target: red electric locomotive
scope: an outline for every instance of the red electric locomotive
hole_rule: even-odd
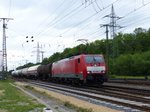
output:
[[[53,78],[75,82],[88,83],[88,82],[101,83],[101,84],[106,81],[107,81],[106,74],[106,65],[104,60],[103,55],[95,54],[80,54],[82,55],[75,56],[58,61],[53,63],[52,68],[52,75],[51,77]]]

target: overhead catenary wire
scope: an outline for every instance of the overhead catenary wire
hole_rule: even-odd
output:
[[[8,13],[8,17],[10,17],[11,8],[12,4],[12,0],[9,0],[9,8]]]
[[[105,32],[99,34],[98,35],[92,36],[92,38],[90,38],[91,36],[90,35],[88,39],[89,39],[93,40],[91,42],[95,41],[98,37],[98,40],[101,38],[101,39],[105,39]],[[102,38],[103,34],[104,36],[104,38]]]
[[[22,34],[22,33],[15,30],[11,28],[9,28],[8,32],[11,31],[15,33],[19,36],[23,36],[24,38],[25,34]],[[11,35],[11,37],[12,37],[12,36]]]
[[[123,29],[125,32],[125,28],[126,29],[132,26],[132,25],[139,24],[140,22],[140,24],[145,22],[144,21],[144,20],[148,20],[149,19],[150,21],[150,15],[149,17],[143,18],[139,20],[135,20],[135,21],[128,24],[123,28],[120,28],[116,30],[123,32],[122,31],[121,29]],[[142,21],[143,22],[141,22],[141,21]]]
[[[75,34],[79,33],[80,32],[86,28],[87,28],[87,26],[94,22],[92,22],[104,16],[103,14],[105,14],[106,12],[103,11],[103,14],[102,14],[89,22],[89,23],[84,26],[78,29],[80,31],[75,32]],[[105,10],[106,11],[106,10]]]
[[[146,4],[143,0],[143,5],[145,5]]]
[[[85,8],[81,7],[83,5],[85,4],[83,4],[79,6],[78,7],[71,11],[69,11],[71,12],[67,14],[61,18],[59,19],[61,20],[56,21],[56,22],[49,25],[48,27],[56,25],[57,23],[67,18],[64,18],[70,16],[70,14],[73,14],[80,12],[80,11]],[[76,12],[75,11],[79,8],[82,8],[77,12]],[[85,7],[86,8],[92,4],[89,4],[89,5]],[[75,13],[72,13],[74,12],[75,12]],[[40,35],[40,34],[39,33],[39,35]]]
[[[103,13],[99,16],[94,18],[96,18],[90,21],[86,25],[82,26],[82,27],[78,28],[78,31],[75,32],[74,35],[78,34],[80,32],[89,26],[88,26],[93,23],[93,21],[96,21],[98,19],[102,17],[103,17],[103,14],[107,13],[103,11]],[[100,16],[102,16],[100,17]],[[105,10],[106,11],[106,10]],[[94,17],[94,16],[93,17]]]
[[[144,7],[148,6],[149,3],[146,3],[146,0],[141,0],[140,4],[139,6],[139,4],[138,3],[136,7],[134,7],[134,4],[130,4],[132,7],[132,11],[127,10],[126,14],[125,12],[120,13],[122,14],[124,18],[121,19],[117,22],[122,22],[120,23],[125,25],[122,25],[126,27],[119,29],[116,30],[120,31],[127,30],[125,31],[130,30],[130,27],[135,28],[137,26],[144,26],[143,22],[144,23],[145,23],[150,20],[149,17],[145,17],[149,15],[143,15],[144,11],[141,15],[141,17],[136,18],[138,17],[134,14],[139,14],[137,13],[141,10],[139,9],[144,9]],[[82,24],[78,24],[82,27],[78,27],[77,32],[73,32],[74,34],[78,33],[80,34],[76,36],[86,36],[87,34],[87,38],[93,39],[101,37],[99,34],[97,36],[98,31],[97,30],[95,26],[96,26],[97,23],[95,24],[93,24],[99,15],[101,16],[101,13],[100,13],[95,16],[92,17],[86,21],[82,23],[82,19],[83,20],[89,17],[86,17],[82,18],[78,23],[72,24],[70,21],[68,29],[61,30],[64,31],[64,30],[67,32],[63,33],[66,34],[73,35],[68,31],[72,31],[73,27],[76,27],[77,24],[80,23]],[[64,16],[60,13],[59,18],[57,15],[55,19],[55,20],[50,23],[52,19],[48,18],[42,18],[45,19],[45,22],[42,22],[42,24],[45,23],[44,25],[48,23],[50,26],[53,22],[54,23],[59,19]],[[78,10],[72,13],[68,16],[64,18],[64,19],[57,22],[57,23],[51,26],[57,25],[58,22],[59,26],[61,23],[64,23],[64,21],[67,21],[69,17],[73,17],[76,15],[73,15],[78,13],[76,12],[80,10]],[[44,32],[41,33],[40,36],[45,33],[45,30],[46,30],[53,33],[53,31],[48,29],[41,28],[41,29],[37,31],[37,28],[36,31],[38,34],[39,32],[37,32],[43,30]],[[116,5],[118,10],[121,9],[119,7],[122,7],[122,9],[124,8],[125,11],[125,7],[124,4],[121,4],[117,2],[118,4]],[[101,3],[100,5],[99,3],[100,1],[103,2],[105,1],[99,0],[99,1],[97,0],[99,6],[102,6],[102,7],[99,7],[102,9],[106,6],[104,5],[103,7]],[[99,11],[100,9],[98,10],[98,6],[96,6],[96,1],[94,5],[96,9],[97,10]],[[7,15],[12,15],[12,7],[10,7],[10,14]],[[89,26],[90,27],[93,26],[92,28],[93,30],[88,31]],[[17,32],[20,33],[22,32],[18,30],[19,31],[15,31],[17,36]],[[71,10],[68,10],[67,13],[65,12],[62,13],[65,14],[66,14]],[[59,12],[61,12],[64,11],[59,8],[58,10],[62,10]],[[63,6],[64,10],[68,8],[69,7],[65,8]],[[23,32],[24,34],[22,35],[21,33],[21,36],[24,36],[25,33]],[[133,21],[129,21],[130,18]],[[84,0],[81,1],[83,5],[83,2]],[[83,8],[81,10],[86,7],[84,7],[82,4]],[[61,5],[61,3],[63,1],[59,2]],[[72,9],[76,7],[71,7]],[[87,16],[89,16],[92,14],[90,13],[88,14],[91,14]],[[83,32],[86,30],[87,31],[88,32]],[[62,33],[58,32],[56,32],[60,34]],[[51,35],[51,33],[50,33],[47,35]],[[66,3],[66,2],[62,4],[67,4]],[[96,21],[96,22],[100,21],[101,20]],[[76,6],[77,4],[73,5]],[[10,28],[13,30],[15,29]],[[10,0],[11,2],[13,1],[11,0]],[[92,3],[91,7],[93,5]],[[141,4],[143,5],[141,6],[140,6]],[[8,10],[7,8],[6,12]],[[85,29],[85,30],[83,30],[81,29]],[[104,32],[103,36],[105,34]],[[102,12],[104,12],[103,10]],[[90,24],[89,22],[90,20]],[[96,30],[97,32],[96,34]],[[135,18],[137,19],[134,19]],[[80,32],[82,33],[79,33]]]
[[[47,24],[46,28],[47,26],[47,29],[43,29],[41,32],[37,32],[36,35],[40,35],[44,32],[46,31],[44,30],[47,30],[52,26],[63,20],[65,18],[71,14],[76,11],[84,5],[82,4],[78,6],[65,15],[57,19],[52,20],[54,21],[49,22],[49,24]]]
[[[104,8],[103,2],[104,1],[100,0],[101,3],[103,8]],[[97,1],[96,0],[96,2],[97,2]]]
[[[150,4],[150,2],[148,2],[147,3],[143,1],[142,1],[142,5],[136,8],[135,6],[133,10],[127,13],[128,13],[121,17],[121,18],[116,19],[118,20],[118,22],[120,22],[120,24],[125,24],[130,22],[127,22],[127,21],[130,21],[128,20],[126,21],[126,19],[128,19],[128,16],[129,16],[134,13],[138,11],[144,7]],[[121,6],[120,8],[118,8],[120,10],[121,7],[123,7],[128,4],[124,4],[124,6]],[[124,22],[121,21],[125,20]],[[137,17],[137,20],[139,17]],[[127,25],[124,25],[127,26]],[[125,19],[125,18],[127,18]],[[136,3],[135,3],[136,4]],[[135,16],[134,16],[135,17]],[[134,21],[135,22],[135,21]]]
[[[77,35],[81,37],[84,36],[88,35],[89,36],[94,34],[101,31],[98,29],[100,29],[99,27],[96,31],[87,33],[81,35]]]
[[[104,9],[104,6],[102,5],[103,8],[101,9],[98,3],[97,4],[97,0],[95,2],[96,5],[99,9],[100,10]]]
[[[48,15],[47,17],[43,19],[40,23],[35,29],[38,30],[36,29],[41,27],[39,26],[42,26],[46,20],[50,19],[51,17],[51,15]],[[53,13],[54,13],[62,7],[66,0],[64,0],[54,9]],[[52,21],[55,20],[54,18]]]
[[[144,4],[145,6],[145,3]]]
[[[133,22],[129,24],[126,25],[129,26],[137,24],[139,22],[140,23],[142,23],[146,20],[150,19],[150,15],[149,17],[146,17],[136,21],[136,20]],[[142,21],[143,22],[141,22],[141,21]]]
[[[129,23],[128,21],[129,24],[126,25],[122,28],[117,29],[117,31],[122,31],[122,29],[124,29],[124,30],[133,25],[141,23],[144,23],[144,20],[150,19],[150,17],[147,17],[140,19],[137,17],[137,19],[133,21],[129,21],[132,23]],[[122,17],[118,19],[122,24],[121,20],[123,20],[124,18],[128,18],[126,17],[134,13],[135,12],[136,12],[146,6],[150,4],[150,2],[145,3],[144,1],[143,1],[141,6],[133,9],[133,10],[129,12]],[[124,24],[128,23],[126,22],[124,22]],[[135,17],[135,16],[134,15],[134,17]],[[140,20],[137,20],[138,19]]]
[[[71,4],[69,4],[70,2],[69,1],[67,5],[70,6],[69,8],[68,7],[61,10],[62,11],[57,14],[57,16],[51,20],[48,23],[46,23],[47,24],[46,27],[50,27],[51,25],[54,24],[56,21],[61,20],[62,17],[61,16],[66,10],[69,10],[69,8],[73,7],[73,5],[75,5],[75,4],[78,1],[72,2],[73,0],[71,0]],[[53,13],[56,12],[57,10],[60,9],[63,5],[65,5],[66,0],[63,1]],[[36,34],[35,35],[40,35],[40,33],[43,33],[43,30],[45,32],[45,29],[43,29],[42,30],[38,32],[36,29]],[[50,18],[51,16],[50,14],[47,20],[52,18]],[[47,21],[45,20],[45,22]],[[72,5],[72,4],[74,4]],[[41,32],[39,33],[39,32]],[[65,1],[65,2],[64,2]],[[59,7],[60,6],[60,7]],[[42,24],[42,23],[41,23]]]
[[[86,3],[79,5],[79,6],[72,10],[64,16],[56,21],[54,22],[56,23],[49,24],[47,25],[48,29],[47,27],[46,31],[45,30],[45,29],[38,33],[35,34],[38,36],[42,34],[47,31],[49,28],[61,21],[65,19],[67,18],[65,17],[67,17],[74,12],[84,5]],[[103,10],[107,8],[118,1],[120,0],[115,0],[115,1],[110,4],[111,5],[106,6]],[[94,1],[91,3],[87,5],[90,6]],[[87,6],[86,5],[86,7],[87,7]],[[80,11],[80,10],[79,9],[79,11]]]
[[[137,8],[124,15],[120,20],[124,19],[125,18],[131,14],[137,11],[146,6],[150,4],[150,2],[149,2],[145,4],[144,4]]]
[[[97,11],[95,11],[97,12],[83,20],[75,25],[73,25],[73,27],[67,30],[60,34],[61,35],[62,35],[72,30],[72,28],[82,24],[96,15],[109,7],[116,2],[120,0],[116,0],[116,1],[108,5],[101,10]],[[96,1],[97,0],[95,0],[95,1]],[[93,2],[92,3],[93,5]]]
[[[92,5],[95,12],[98,13],[98,12],[94,4],[94,2]]]
[[[121,22],[124,18],[127,18],[130,15],[133,14],[135,12],[139,11],[141,9],[144,7],[150,4],[150,2],[145,3],[145,2],[142,2],[142,5],[140,7],[137,7],[136,9],[134,9],[128,13],[123,16],[119,21]],[[137,19],[133,21],[131,21],[131,23],[128,22],[129,24],[126,25],[125,26],[124,28],[121,28],[121,29],[124,29],[124,30],[127,29],[128,27],[134,25],[138,23],[138,21],[139,21],[140,24],[142,22],[142,24],[145,19],[149,19],[149,17],[146,17],[139,20],[136,20],[139,19],[138,16]],[[127,22],[124,22],[125,25]],[[120,30],[119,28],[118,31]],[[123,24],[123,23],[122,23]]]

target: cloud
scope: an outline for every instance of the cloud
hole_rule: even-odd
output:
[[[117,24],[121,26],[125,26],[131,23],[135,23],[132,25],[130,25],[119,31],[128,32],[132,32],[135,28],[139,26],[147,28],[150,21],[150,19],[143,19],[150,16],[149,5],[145,5],[150,1],[144,0],[144,5],[141,9],[137,9],[143,5],[142,1],[126,0],[127,1],[121,0],[111,0],[107,1],[101,0],[96,0],[97,3],[93,1],[93,4],[89,5],[92,2],[89,0],[83,6],[82,4],[86,0],[43,0],[39,1],[35,0],[27,0],[23,1],[19,0],[0,0],[1,7],[0,8],[0,13],[1,17],[11,17],[15,19],[7,22],[8,29],[6,31],[7,37],[8,64],[10,70],[14,65],[18,66],[18,63],[23,64],[27,62],[22,60],[28,60],[32,62],[36,62],[36,53],[32,53],[32,51],[36,51],[37,41],[43,46],[42,50],[45,51],[44,56],[47,57],[58,51],[61,52],[65,48],[74,46],[79,44],[81,44],[75,41],[82,38],[87,39],[91,42],[97,39],[105,38],[105,28],[101,28],[100,25],[110,23],[110,18],[102,18],[106,15],[110,14],[111,10],[111,3],[115,2],[114,7],[116,15],[121,17],[125,16],[125,17],[117,21]],[[26,43],[26,36],[34,36],[34,42]],[[0,34],[2,38],[2,28],[0,28]],[[0,45],[0,49],[2,49],[2,42]],[[0,22],[1,27],[3,22]],[[101,11],[98,14],[97,11]],[[16,57],[12,57],[13,54]],[[133,11],[135,12],[128,14]],[[95,16],[91,15],[95,14]]]

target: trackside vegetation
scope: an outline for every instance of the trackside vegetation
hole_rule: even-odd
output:
[[[120,75],[119,74],[123,76],[123,75],[132,76],[148,76],[146,77],[150,76],[150,59],[149,61],[150,57],[150,51],[146,51],[148,52],[139,53],[131,54],[121,55],[114,59],[111,59],[111,64],[109,68],[110,68],[110,72],[113,72],[110,74],[116,74]]]
[[[65,103],[64,101],[64,106],[66,106],[66,107],[74,109],[78,112],[93,112],[93,110],[91,109],[87,109],[79,107],[76,106],[67,101]]]
[[[116,35],[114,39],[110,39],[108,40],[109,56],[109,72],[110,76],[114,75],[118,76],[122,75],[131,76],[146,76],[150,75],[150,31],[150,27],[148,30],[141,28],[137,28],[132,32],[134,33],[121,33],[121,32],[117,34]],[[41,64],[46,64],[54,62],[64,58],[70,57],[75,55],[83,53],[92,54],[104,54],[105,58],[106,56],[106,39],[101,39],[103,40],[97,40],[93,42],[85,44],[81,44],[75,47],[71,48],[67,48],[62,52],[57,52],[50,56],[49,58],[45,58],[42,62]],[[20,68],[27,67],[32,64],[30,63],[23,66],[18,67],[18,69]],[[85,38],[88,39],[88,38],[89,37]]]
[[[42,110],[44,106],[45,105],[39,104],[36,100],[36,99],[31,98],[27,96],[22,92],[10,84],[11,83],[13,82],[11,81],[5,80],[1,80],[0,83],[0,112],[31,112],[36,109],[37,110],[39,111],[37,112],[42,112]]]

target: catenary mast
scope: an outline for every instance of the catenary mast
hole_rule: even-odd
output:
[[[3,35],[2,48],[2,70],[3,72],[7,72],[7,53],[6,40],[6,31],[5,31],[7,28],[7,24],[4,22],[7,21],[8,23],[9,20],[13,20],[13,18],[0,18],[1,21],[2,19],[3,23]]]

